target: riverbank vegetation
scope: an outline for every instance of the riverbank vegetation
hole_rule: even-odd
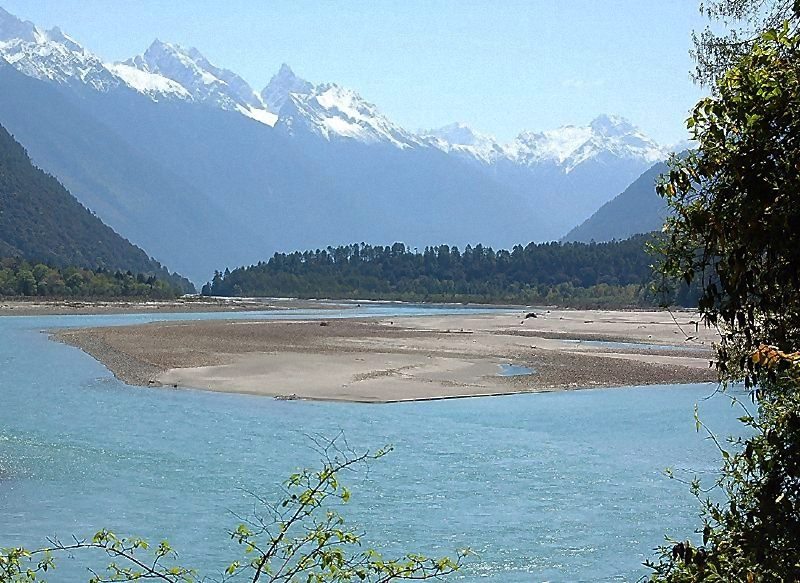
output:
[[[454,246],[443,245],[427,247],[423,250],[412,249],[401,243],[388,246],[371,246],[363,243],[302,252],[276,253],[267,261],[250,266],[215,273],[213,280],[203,288],[203,295],[355,299],[536,304],[607,308],[657,305],[664,297],[651,291],[652,259],[645,248],[652,235],[639,235],[626,240],[603,243],[533,243],[515,246],[512,250],[496,250],[479,244],[461,249]],[[686,302],[690,299],[684,292],[678,300]]]
[[[196,290],[189,280],[169,270],[141,249],[122,237],[81,204],[57,180],[34,165],[25,150],[6,129],[0,126],[0,258],[6,284],[0,278],[0,295],[94,295],[106,297],[110,295],[128,296],[131,290],[140,295],[147,290],[142,286],[123,281],[126,277],[116,277],[117,271],[123,276],[131,273],[139,284],[137,273],[148,279],[152,276],[172,289],[178,289],[183,293],[192,293]],[[33,283],[27,276],[35,267],[40,276]],[[159,283],[150,293],[164,292]],[[23,281],[14,281],[20,273],[24,276]],[[21,266],[22,260],[30,262],[30,266]],[[60,273],[46,272],[45,267]],[[111,277],[104,276],[111,271]]]
[[[667,223],[661,271],[670,277],[698,283],[702,291],[698,306],[705,324],[718,327],[722,336],[715,361],[723,388],[741,381],[750,391],[751,403],[733,402],[741,408],[742,434],[726,443],[708,431],[720,451],[723,467],[712,485],[690,480],[692,490],[701,504],[703,521],[695,535],[665,548],[659,561],[653,564],[653,581],[674,583],[708,581],[775,582],[800,581],[800,206],[796,203],[800,184],[800,107],[800,2],[778,3],[789,18],[751,43],[740,43],[724,54],[736,62],[717,78],[713,97],[700,101],[688,123],[700,147],[684,160],[675,160],[658,189],[675,213]],[[748,9],[762,9],[764,2],[719,2],[710,5],[728,16],[749,15]],[[698,430],[705,428],[698,418]]]
[[[172,299],[184,293],[184,285],[178,285],[173,281],[166,281],[153,275],[136,274],[117,270],[113,271],[102,268],[92,269],[73,267],[55,267],[14,258],[0,259],[0,297],[88,298],[133,298]],[[178,283],[183,283],[180,277]]]

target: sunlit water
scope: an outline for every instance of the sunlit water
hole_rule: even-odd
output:
[[[104,526],[124,534],[170,540],[181,552],[181,561],[214,576],[240,553],[225,533],[238,523],[232,513],[247,514],[254,501],[244,490],[273,495],[281,481],[296,467],[313,464],[318,457],[310,450],[309,434],[333,435],[341,430],[357,450],[393,444],[396,450],[368,470],[345,476],[353,490],[353,502],[344,509],[348,517],[365,529],[369,543],[388,551],[418,551],[437,556],[467,546],[478,554],[455,580],[472,582],[635,581],[647,572],[640,564],[668,534],[684,538],[697,526],[697,506],[684,486],[663,476],[667,465],[707,476],[719,463],[713,446],[694,431],[693,404],[699,402],[702,417],[722,435],[737,430],[736,413],[720,395],[706,400],[713,385],[607,389],[384,405],[303,402],[193,391],[135,388],[120,383],[100,364],[78,350],[48,340],[39,330],[60,326],[123,324],[170,318],[250,317],[254,314],[0,318],[0,546],[43,544],[46,536],[87,535]],[[370,306],[341,313],[307,312],[308,317],[443,312],[402,306]],[[51,581],[83,581],[89,577],[75,561],[66,561]],[[298,313],[263,314],[259,317],[297,317]]]
[[[498,376],[512,376],[525,376],[530,375],[535,373],[535,370],[530,367],[512,364],[500,364],[499,369]]]
[[[581,339],[562,339],[561,342],[567,344],[579,344],[585,346],[608,348],[651,350],[684,351],[693,351],[698,350],[707,349],[710,347],[701,343],[696,344],[676,345],[659,344],[632,342],[618,341],[583,340]]]

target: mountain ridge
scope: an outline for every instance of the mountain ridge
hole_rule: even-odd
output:
[[[59,178],[82,203],[129,239],[148,248],[199,282],[225,264],[243,264],[277,251],[366,240],[374,242],[403,240],[412,245],[476,242],[509,247],[520,241],[558,239],[631,183],[664,151],[623,118],[602,115],[587,125],[523,133],[506,146],[461,124],[437,135],[405,130],[356,92],[333,83],[310,84],[284,64],[259,93],[236,74],[212,63],[197,50],[159,41],[125,63],[108,64],[59,30],[46,33],[31,24],[0,12],[0,61],[11,65],[0,72],[5,92],[0,97],[0,120],[13,130],[38,165]]]
[[[127,139],[94,112],[92,99],[108,100],[109,94],[91,91],[83,96],[63,91],[61,87],[23,75],[13,67],[0,60],[0,121],[26,149],[35,165],[54,176],[86,207],[122,236],[147,249],[173,268],[197,281],[204,281],[209,272],[207,263],[220,264],[227,259],[245,259],[245,255],[200,235],[219,236],[220,231],[238,229],[243,245],[254,245],[255,241],[244,226],[236,227],[224,208],[166,164]],[[114,117],[122,123],[129,114],[119,108],[127,103],[136,113],[138,126],[149,109],[158,108],[156,104],[121,89],[115,93]]]
[[[119,63],[106,64],[58,28],[43,32],[32,23],[21,20],[0,8],[0,55],[25,74],[64,81],[69,77],[78,77],[86,83],[86,70],[91,69],[96,90],[105,90],[123,84],[152,97],[159,94],[204,103],[227,110],[235,111],[268,125],[275,125],[280,119],[280,111],[293,95],[303,96],[302,101],[311,101],[337,88],[339,103],[329,102],[325,109],[339,109],[325,120],[328,131],[317,132],[328,138],[339,128],[343,137],[356,138],[362,135],[368,141],[374,140],[373,133],[354,131],[352,119],[341,119],[342,103],[369,113],[365,118],[375,118],[378,125],[392,125],[406,136],[413,136],[413,145],[437,147],[446,151],[456,150],[469,155],[471,145],[445,139],[441,131],[453,125],[421,133],[410,132],[389,121],[355,91],[330,83],[314,84],[297,76],[285,62],[259,93],[235,72],[213,64],[196,48],[189,48],[157,39],[141,54]],[[667,149],[646,136],[626,119],[619,116],[599,115],[586,126],[568,126],[542,131],[522,130],[510,144],[502,145],[490,136],[468,129],[486,141],[493,142],[499,155],[527,165],[542,161],[564,163],[566,173],[592,155],[591,148],[585,147],[580,157],[568,160],[558,148],[583,133],[583,139],[568,150],[573,153],[593,139],[600,150],[620,137],[622,128],[625,135],[638,139],[642,157],[651,163],[666,157]],[[66,50],[81,55],[82,74],[63,66]],[[399,147],[407,147],[409,139],[398,140],[394,132],[384,132],[382,138]],[[130,69],[159,77],[148,84],[143,77],[135,78]],[[475,156],[485,162],[495,162],[488,156]],[[623,155],[633,155],[632,149],[623,149]],[[439,140],[424,140],[432,136]]]
[[[25,150],[4,127],[0,124],[0,254],[63,267],[71,266],[95,269],[102,268],[157,276],[186,291],[194,291],[188,280],[169,271],[144,251],[120,236],[82,205],[54,178],[34,166]]]

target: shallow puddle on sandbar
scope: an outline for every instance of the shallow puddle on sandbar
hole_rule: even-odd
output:
[[[688,351],[709,349],[708,345],[702,344],[673,345],[617,341],[585,340],[577,339],[561,339],[561,342],[571,344],[581,345],[593,347],[608,348],[633,349],[642,350],[667,350]]]
[[[534,374],[535,370],[529,367],[511,364],[500,364],[499,367],[500,369],[496,376],[508,377],[511,376],[522,376]]]

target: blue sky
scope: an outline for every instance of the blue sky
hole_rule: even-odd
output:
[[[685,137],[684,121],[692,105],[704,93],[690,81],[690,31],[704,26],[694,0],[549,0],[336,0],[228,0],[224,2],[207,0],[0,0],[0,6],[43,27],[59,26],[107,61],[122,60],[143,51],[154,38],[199,48],[213,63],[236,71],[260,90],[283,61],[312,82],[332,81],[356,90],[393,120],[412,130],[459,121],[508,141],[522,130],[541,130],[568,124],[584,124],[600,113],[624,115],[659,141],[670,143]]]

